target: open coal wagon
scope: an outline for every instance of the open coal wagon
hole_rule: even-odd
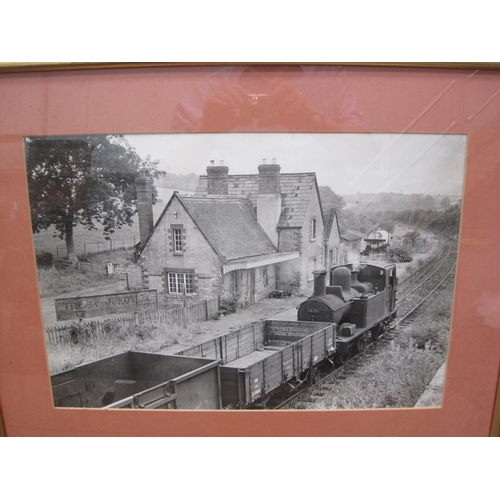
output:
[[[220,379],[219,370],[220,361],[200,358],[129,351],[78,366],[73,369],[52,376],[51,381],[55,407],[98,408],[185,409],[221,409]]]
[[[222,406],[228,408],[249,408],[257,402],[261,402],[275,390],[288,382],[299,383],[304,380],[307,372],[320,362],[334,354],[336,343],[336,325],[316,322],[279,321],[265,320],[246,327],[177,353],[184,356],[218,359],[222,362],[220,370],[222,397]]]

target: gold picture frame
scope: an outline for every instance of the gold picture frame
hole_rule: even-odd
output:
[[[443,405],[439,408],[354,410],[297,412],[184,412],[172,413],[57,409],[53,407],[46,360],[25,174],[23,138],[29,135],[61,135],[109,133],[151,133],[178,132],[172,126],[172,111],[186,90],[215,75],[220,70],[229,71],[240,64],[202,63],[1,63],[0,69],[0,100],[5,106],[0,122],[0,199],[4,204],[0,225],[0,276],[9,286],[0,291],[1,329],[0,402],[6,436],[72,435],[237,436],[500,436],[500,396],[498,359],[500,343],[498,318],[491,311],[497,292],[499,238],[494,230],[499,198],[494,187],[500,180],[500,169],[495,162],[499,152],[500,101],[497,88],[500,81],[500,63],[307,63],[308,67],[318,68],[317,78],[330,78],[334,71],[343,71],[348,83],[355,86],[375,122],[372,132],[464,133],[468,135],[467,167],[455,302]],[[282,64],[278,63],[259,64],[266,71]],[[428,108],[419,107],[426,98]],[[300,67],[300,63],[282,65]]]

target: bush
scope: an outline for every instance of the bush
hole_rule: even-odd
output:
[[[389,261],[392,262],[409,262],[413,261],[411,256],[406,250],[401,247],[393,247],[389,249],[388,253]]]
[[[221,299],[219,311],[219,314],[229,314],[234,313],[238,310],[239,306],[239,299],[236,297],[234,297],[230,299]]]
[[[47,269],[53,267],[54,263],[54,257],[52,253],[48,251],[43,251],[45,252],[38,253],[36,256],[36,261],[37,267]]]

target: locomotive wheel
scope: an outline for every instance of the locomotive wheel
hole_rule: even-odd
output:
[[[357,340],[356,345],[356,349],[358,353],[360,353],[364,351],[366,347],[367,343],[367,341],[365,335],[363,335]]]
[[[347,349],[347,353],[337,353],[335,357],[335,362],[338,366],[342,366],[346,364],[350,359],[352,354],[352,346],[351,346]]]
[[[383,333],[384,331],[384,325],[382,324],[380,324],[371,331],[371,335],[372,341],[377,341]]]

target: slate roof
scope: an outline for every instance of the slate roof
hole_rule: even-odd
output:
[[[364,236],[356,231],[352,230],[343,230],[341,234],[341,239],[343,239],[347,241],[353,241],[355,240],[362,239]]]
[[[279,174],[280,180],[280,189],[282,197],[282,209],[280,218],[278,224],[278,228],[304,227],[306,213],[313,189],[318,190],[317,186],[315,173],[311,172],[309,173],[283,173]],[[257,197],[259,189],[258,174],[249,174],[245,175],[228,175],[228,196],[232,197],[245,198],[249,199],[255,208],[257,204]],[[198,195],[202,195],[207,193],[207,175],[200,176],[196,193]]]
[[[338,221],[336,218],[336,213],[334,209],[331,209],[328,214],[325,226],[325,232],[324,239],[327,243],[330,237],[334,222],[337,220],[337,228],[340,236],[340,230],[338,226]]]
[[[273,244],[257,221],[251,202],[247,199],[243,199],[215,196],[207,197],[179,197],[181,202],[214,249],[223,260],[229,260],[274,253],[277,251]]]

